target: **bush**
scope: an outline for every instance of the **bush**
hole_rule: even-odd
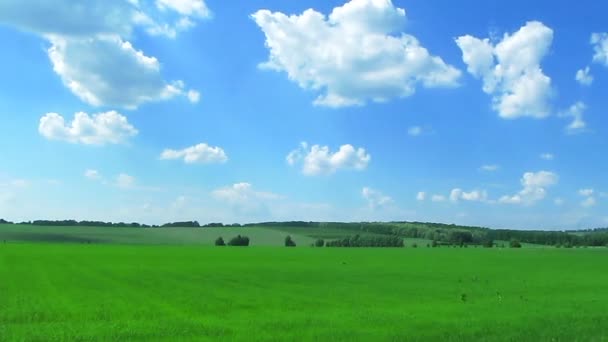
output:
[[[411,247],[413,248],[417,248],[418,247],[417,243],[413,243]]]
[[[434,247],[438,247],[438,242],[436,240],[432,240],[431,247],[436,248]]]
[[[493,240],[489,239],[488,239],[484,241],[483,242],[483,247],[490,248],[491,248],[495,245],[494,244]]]
[[[231,239],[228,243],[229,246],[248,246],[250,241],[249,237],[238,235],[237,236]]]
[[[322,239],[317,239],[314,244],[315,247],[324,247],[325,243],[326,242]]]
[[[288,235],[285,239],[285,246],[288,247],[295,247],[296,245],[295,241]]]
[[[326,244],[327,247],[404,247],[403,238],[396,236],[364,236],[357,235],[343,239],[328,241]]]
[[[222,237],[218,237],[215,241],[215,246],[224,246],[226,245]]]
[[[520,242],[517,240],[514,239],[510,240],[509,246],[512,248],[521,248],[522,246]]]

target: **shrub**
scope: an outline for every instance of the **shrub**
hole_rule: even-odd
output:
[[[413,243],[411,247],[413,248],[417,248],[418,247],[417,243]]]
[[[250,241],[249,237],[238,235],[237,236],[231,239],[228,243],[229,246],[248,246]]]
[[[436,240],[432,240],[431,246],[434,248],[434,247],[438,247],[438,242]]]
[[[224,246],[226,245],[222,237],[218,237],[215,241],[215,246]]]
[[[483,242],[483,247],[490,248],[492,248],[494,245],[494,243],[492,239],[488,239],[484,241]]]
[[[516,239],[512,239],[511,241],[510,239],[509,246],[512,248],[520,248],[522,247],[521,243],[517,240]]]
[[[285,239],[285,246],[288,247],[295,247],[296,245],[295,241],[288,235]]]
[[[322,239],[317,239],[314,244],[315,247],[324,247],[325,243],[326,242]]]

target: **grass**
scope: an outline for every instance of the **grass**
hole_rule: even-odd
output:
[[[58,227],[23,225],[0,225],[0,241],[38,243],[73,243],[116,244],[173,245],[213,245],[216,238],[221,236],[227,241],[238,234],[250,236],[252,246],[283,246],[285,238],[289,233],[271,229],[258,227],[236,228],[232,227],[214,228],[123,228],[101,227]],[[297,244],[310,245],[315,239],[302,235],[291,234]]]
[[[208,340],[253,341],[331,340],[340,341],[471,341],[608,341],[608,262],[608,249],[516,249],[448,248],[362,249],[257,247],[147,246],[96,244],[8,244],[0,244],[0,341],[14,341]]]

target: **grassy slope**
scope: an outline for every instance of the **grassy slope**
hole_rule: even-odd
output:
[[[346,341],[419,340],[490,340],[535,341],[542,340],[587,341],[608,339],[608,292],[604,289],[608,283],[608,249],[440,249],[337,249],[250,247],[122,246],[69,244],[0,244],[0,340],[205,340],[342,340]]]
[[[24,225],[0,225],[0,242],[5,240],[9,242],[22,242],[85,243],[89,242],[97,244],[154,244],[183,245],[193,244],[212,245],[217,237],[221,236],[227,241],[238,234],[250,236],[252,245],[283,246],[286,233],[271,229],[255,227],[239,228],[124,228],[98,227],[48,227]],[[309,237],[292,234],[296,242],[303,245],[310,245],[314,240]]]

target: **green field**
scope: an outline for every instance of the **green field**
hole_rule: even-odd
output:
[[[0,341],[13,341],[212,340],[263,341],[320,340],[358,341],[477,340],[492,341],[608,341],[608,248],[572,249],[533,249],[431,248],[379,249],[178,246],[153,246],[93,244],[0,243]]]
[[[231,227],[215,228],[123,228],[101,227],[69,227],[21,225],[0,225],[0,241],[13,242],[71,243],[100,244],[174,245],[212,245],[217,237],[223,237],[226,241],[238,234],[251,236],[251,246],[283,246],[285,237],[289,234],[280,230],[257,227],[235,228]],[[311,245],[315,240],[311,237],[292,234],[297,243],[304,245]]]

